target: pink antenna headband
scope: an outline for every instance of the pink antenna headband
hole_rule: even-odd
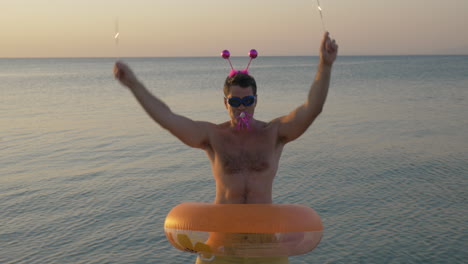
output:
[[[246,68],[242,70],[238,70],[234,69],[230,60],[230,53],[228,50],[224,50],[221,52],[221,56],[225,59],[227,59],[231,67],[231,70],[229,74],[229,77],[231,77],[238,73],[240,73],[249,74],[248,69],[252,60],[253,59],[257,58],[258,54],[258,53],[255,49],[251,49],[249,52],[249,55],[250,59],[248,64]]]

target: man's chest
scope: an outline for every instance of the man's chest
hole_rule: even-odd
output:
[[[277,162],[280,151],[277,140],[269,133],[258,133],[249,135],[223,134],[218,137],[212,145],[216,164],[222,167],[225,172],[229,173],[233,173],[245,171],[259,172],[267,170]]]

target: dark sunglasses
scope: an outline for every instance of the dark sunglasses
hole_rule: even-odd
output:
[[[229,105],[233,107],[238,107],[242,104],[245,106],[251,106],[255,101],[256,96],[246,96],[242,98],[236,97],[231,97],[229,98],[225,97],[228,101]]]

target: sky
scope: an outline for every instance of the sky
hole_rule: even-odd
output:
[[[0,0],[0,58],[29,57],[131,57],[218,56],[223,49],[230,49],[232,56],[244,56],[253,47],[263,56],[296,56],[317,55],[323,30],[316,0],[239,0],[233,1],[215,0]],[[338,43],[340,55],[415,55],[438,54],[468,54],[468,0],[320,0],[325,28]],[[119,43],[114,40],[118,20]]]

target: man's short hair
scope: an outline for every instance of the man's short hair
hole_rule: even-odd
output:
[[[228,76],[225,81],[224,88],[224,93],[226,97],[230,92],[230,90],[231,86],[236,85],[241,86],[239,87],[245,88],[252,87],[253,95],[256,96],[257,94],[257,88],[255,79],[251,76],[247,74],[243,73],[238,73],[231,77]]]

